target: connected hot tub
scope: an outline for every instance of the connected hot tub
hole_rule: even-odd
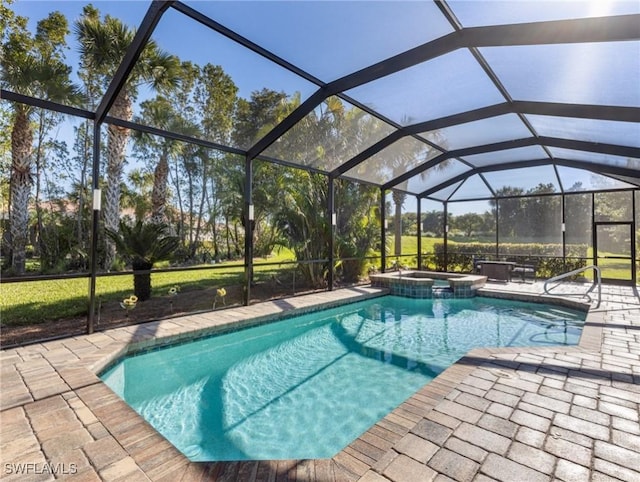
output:
[[[483,287],[487,280],[487,276],[472,275],[456,273],[425,271],[412,270],[408,271],[399,271],[370,275],[372,286],[389,289],[391,294],[413,298],[436,298],[440,297],[467,298],[474,297],[477,289]],[[443,281],[447,283],[443,285]]]

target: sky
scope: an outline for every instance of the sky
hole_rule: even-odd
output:
[[[400,9],[394,7],[395,2],[228,2],[186,1],[207,15],[309,72],[323,81],[328,82],[447,33],[452,30],[431,2],[408,2]],[[251,92],[266,87],[292,94],[299,91],[304,99],[316,90],[317,86],[293,74],[190,19],[174,9],[168,9],[157,26],[152,37],[165,51],[202,65],[208,62],[222,66],[238,86],[240,97],[249,97]],[[71,25],[81,14],[84,1],[62,1],[18,0],[11,6],[17,14],[30,18],[30,28],[35,29],[36,23],[53,10],[58,10],[66,16]],[[130,27],[138,27],[148,7],[149,1],[128,1],[97,1],[92,3],[104,14],[110,14],[119,18]],[[72,32],[67,39],[71,48],[68,54],[69,63],[76,69],[78,62],[75,39]],[[380,36],[381,31],[395,32],[392,36]]]
[[[206,15],[300,67],[326,83],[413,47],[450,33],[452,28],[432,1],[402,2],[402,9],[397,1],[298,1],[276,2],[254,1],[197,1],[185,0],[186,4],[194,7]],[[222,66],[238,85],[241,97],[248,97],[252,91],[267,87],[290,93],[300,91],[304,98],[316,90],[315,85],[272,64],[266,60],[170,8],[157,26],[153,37],[164,50],[202,65],[208,62]],[[604,0],[584,1],[466,1],[450,0],[449,4],[465,26],[562,19],[574,16],[590,16],[608,14],[640,13],[640,2],[633,0],[611,2]],[[32,0],[16,0],[11,6],[17,13],[31,18],[30,27],[34,28],[37,21],[55,9],[64,13],[71,25],[81,14],[85,1],[73,0],[52,1]],[[134,29],[140,24],[150,2],[145,0],[93,1],[101,13],[115,16]],[[74,35],[69,34],[69,63],[77,68],[77,57]]]
[[[29,18],[28,27],[34,33],[38,21],[46,17],[50,12],[58,11],[65,15],[69,24],[70,32],[67,36],[67,43],[69,47],[67,54],[67,62],[74,70],[74,76],[77,70],[79,59],[73,29],[73,22],[81,16],[83,6],[90,2],[71,0],[53,1],[31,0],[16,0],[9,6],[18,15]],[[91,2],[104,14],[109,13],[117,16],[130,26],[137,26],[144,16],[149,3],[141,1],[122,1],[118,2]],[[121,7],[126,4],[126,8]]]
[[[217,21],[302,68],[323,81],[328,82],[381,60],[451,32],[451,27],[431,1],[403,2],[401,9],[396,1],[300,1],[278,2],[252,1],[184,1]],[[240,96],[248,98],[252,92],[266,87],[292,95],[299,91],[303,100],[317,90],[316,85],[294,74],[170,8],[163,16],[152,37],[165,51],[202,65],[208,62],[222,66],[238,86]],[[449,4],[464,26],[564,19],[576,16],[640,13],[640,0],[583,2],[577,1],[465,1],[449,0]],[[66,16],[72,29],[73,23],[81,14],[85,1],[65,0],[60,1],[16,0],[11,6],[17,14],[30,17],[30,29],[35,30],[36,23],[55,8]],[[103,13],[119,17],[129,27],[136,28],[144,17],[150,2],[138,0],[92,2]],[[491,138],[512,138],[517,135],[496,124],[496,119],[456,127],[456,137],[472,144]],[[78,56],[74,33],[69,33],[67,63],[77,70]],[[377,82],[370,99],[363,97],[364,102],[383,102],[379,87],[386,79]],[[625,92],[640,95],[639,91],[627,88],[597,90],[612,95]],[[516,59],[497,57],[494,64],[510,66]],[[152,93],[141,89],[138,101],[142,101]],[[469,138],[468,131],[481,132],[480,139]],[[425,90],[424,80],[420,80],[416,94]],[[412,106],[419,104],[411,95],[405,95]],[[499,72],[509,88],[508,72]],[[601,69],[614,77],[617,68]],[[529,85],[518,80],[510,83],[516,85]],[[572,91],[577,82],[567,82]],[[443,103],[436,98],[429,105]],[[370,84],[365,84],[361,90],[366,92]],[[526,71],[518,68],[514,75]],[[528,92],[522,96],[530,101]],[[491,61],[493,53],[486,51]],[[461,110],[457,104],[451,110]]]
[[[411,48],[452,32],[452,27],[432,1],[293,1],[281,2],[259,1],[199,1],[185,0],[185,3],[306,71],[323,82],[329,82]],[[200,65],[210,63],[222,66],[239,88],[239,95],[247,99],[252,93],[265,87],[292,95],[299,91],[303,100],[317,90],[317,86],[192,20],[174,9],[168,8],[151,36],[163,50]],[[640,13],[640,0],[552,1],[469,1],[449,0],[450,5],[464,26],[559,19],[607,14]],[[355,89],[351,94],[361,101],[380,109],[390,104],[396,107],[381,111],[391,118],[406,115],[416,117],[415,109],[429,107],[427,117],[439,117],[431,110],[442,102],[426,95],[424,88],[407,89],[410,95],[384,96],[384,84],[397,76],[406,81],[406,73],[426,66],[432,89],[442,85],[450,85],[455,79],[447,77],[442,83],[431,79],[435,73],[464,67],[467,63],[457,62],[445,69],[437,68],[435,60]],[[17,13],[30,19],[30,28],[35,29],[37,21],[56,8],[68,18],[72,30],[74,21],[80,17],[85,1],[67,0],[58,1],[16,0],[11,6]],[[118,17],[131,28],[137,28],[143,18],[150,3],[146,0],[93,1],[101,13]],[[68,36],[68,62],[76,72],[78,63],[77,45],[72,31]],[[543,77],[550,72],[563,72],[562,68],[547,69],[544,63],[537,70]],[[397,113],[399,101],[412,105],[414,110]],[[512,64],[515,59],[498,57],[496,63]],[[511,84],[518,86],[530,84],[517,77]],[[534,84],[537,92],[544,83],[544,77]],[[452,59],[453,53],[440,58],[440,63]],[[456,111],[460,107],[457,101],[450,110]],[[615,72],[615,68],[602,69],[604,72]],[[609,91],[633,92],[622,88]],[[511,52],[515,50],[493,49],[499,52]],[[610,52],[605,52],[602,58],[611,58]],[[503,98],[495,91],[497,102]],[[423,72],[417,79],[426,79]],[[576,53],[568,48],[568,55]],[[468,82],[462,85],[468,90]]]

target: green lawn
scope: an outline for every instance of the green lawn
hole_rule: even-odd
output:
[[[599,251],[599,256],[605,256],[598,259],[598,266],[600,269],[602,278],[609,279],[629,280],[631,277],[631,260],[605,258],[608,256],[614,256],[617,254]],[[593,279],[593,271],[589,270],[585,276],[589,279]],[[593,248],[590,247],[587,252],[587,256],[591,258],[593,255]]]
[[[45,321],[82,316],[87,313],[89,278],[77,278],[75,279],[47,280],[9,283],[0,284],[0,311],[2,315],[2,324],[7,326],[35,324]],[[219,264],[225,268],[155,273],[152,274],[153,297],[166,295],[171,286],[179,285],[182,291],[228,286],[240,284],[244,275],[243,260]],[[96,294],[103,302],[121,300],[133,294],[133,276],[128,275],[97,277]],[[286,262],[294,260],[293,254],[288,250],[283,248],[274,252],[274,256],[264,259],[256,259],[256,263]],[[255,271],[257,277],[269,275],[284,269],[278,266],[256,266]]]
[[[88,306],[88,278],[77,279],[33,281],[1,284],[0,308],[2,315],[2,324],[6,326],[35,324],[45,321],[85,316]],[[237,285],[241,284],[244,273],[242,260],[218,264],[224,269],[210,269],[152,273],[153,297],[165,296],[171,287],[179,285],[182,292],[193,290]],[[133,279],[131,274],[119,276],[97,277],[96,294],[103,303],[121,300],[133,294]],[[293,269],[294,265],[268,266],[259,266],[259,263],[282,263],[295,260],[294,254],[286,248],[277,248],[271,257],[264,259],[256,259],[255,273],[258,280],[277,276],[285,271]],[[402,242],[403,252],[413,255],[401,258],[402,264],[415,265],[415,255],[417,251],[417,239],[413,236],[404,236]],[[423,253],[433,251],[433,245],[438,239],[424,237],[422,244]],[[388,238],[389,253],[393,253],[393,237]]]
[[[404,263],[411,258],[415,258],[418,252],[417,241],[418,241],[416,236],[402,236],[402,240],[401,242],[403,255],[410,255],[402,258]],[[421,246],[423,253],[432,253],[434,250],[434,244],[443,242],[443,238],[424,237],[423,235]],[[394,236],[387,236],[386,244],[388,249],[388,256],[393,256],[395,251],[395,240]]]
[[[26,282],[0,284],[0,310],[2,324],[6,326],[34,324],[45,321],[83,316],[87,313],[88,299],[88,277],[77,279],[32,281]],[[152,275],[153,297],[165,296],[172,286],[179,285],[182,291],[186,291],[227,286],[241,285],[244,274],[243,260],[216,265],[225,268],[155,273]],[[97,283],[96,292],[102,302],[122,300],[133,293],[132,275],[128,275],[99,277]],[[603,278],[629,279],[629,264],[622,260],[608,259],[600,259]],[[402,253],[408,255],[400,258],[400,262],[412,267],[416,265],[417,241],[416,236],[402,236]],[[280,275],[294,266],[255,266],[256,279],[266,279]],[[295,260],[293,253],[282,247],[271,257],[254,261],[258,263],[282,263]],[[431,253],[436,242],[443,242],[441,238],[422,237],[422,253]],[[394,236],[388,236],[387,241],[389,265],[394,259]],[[589,271],[584,274],[590,278],[593,272]]]

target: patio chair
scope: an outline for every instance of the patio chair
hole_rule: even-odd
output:
[[[477,258],[474,256],[472,256],[473,266],[473,273],[476,274],[480,274],[482,266],[482,261],[483,263],[484,259]]]
[[[526,282],[527,277],[533,281],[537,280],[537,262],[530,260],[526,260],[522,263],[519,263],[513,268],[512,273],[516,276],[520,278],[523,283]]]

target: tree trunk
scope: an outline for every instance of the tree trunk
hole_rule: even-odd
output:
[[[227,255],[227,259],[230,260],[231,258],[231,254],[230,235],[230,231],[229,218],[227,214],[225,214],[225,225],[226,239]]]
[[[234,229],[235,235],[234,240],[236,257],[240,257],[242,253],[239,243],[239,235],[238,224],[236,221],[234,224]]]
[[[178,212],[179,212],[177,224],[178,224],[178,235],[181,241],[181,245],[184,245],[185,241],[184,228],[184,214],[183,203],[181,193],[180,185],[179,166],[177,161],[175,164],[175,172],[173,182],[175,188],[175,192],[176,198],[178,205]]]
[[[85,204],[85,192],[89,159],[92,157],[91,152],[92,142],[89,137],[90,127],[89,123],[92,121],[86,121],[79,130],[80,133],[84,129],[83,149],[82,162],[78,194],[78,200],[77,221],[76,225],[77,233],[77,245],[84,253],[86,250],[86,241],[87,237],[86,233],[83,229],[83,220]]]
[[[217,263],[219,256],[218,232],[217,225],[217,211],[218,201],[215,195],[216,191],[214,185],[213,179],[211,179],[211,188],[212,195],[207,197],[207,201],[209,213],[209,221],[211,225],[212,232],[213,248],[213,258]],[[210,199],[213,197],[213,205]]]
[[[107,164],[105,198],[103,213],[105,227],[117,232],[120,215],[120,207],[121,187],[127,142],[130,134],[130,130],[113,125],[109,125],[108,129],[107,152]],[[110,113],[115,117],[128,121],[132,120],[133,114],[131,100],[123,90],[116,98]],[[115,245],[107,238],[105,256],[105,269],[110,270],[115,260]]]
[[[188,179],[188,213],[189,211],[188,219],[189,217],[188,226],[188,252],[191,253],[192,251],[194,241],[193,237],[194,231],[194,183],[193,179],[192,170],[187,166],[186,171]]]
[[[36,213],[35,240],[38,247],[38,254],[40,258],[41,271],[48,270],[51,266],[52,262],[50,254],[47,249],[44,238],[44,227],[42,209],[40,199],[42,176],[42,153],[44,138],[44,124],[43,113],[39,111],[38,120],[38,131],[35,152],[35,182],[34,205]]]
[[[393,191],[392,196],[395,206],[394,231],[395,238],[394,249],[394,255],[401,255],[402,251],[402,208],[404,201],[406,197],[406,194],[398,191]]]
[[[131,264],[134,271],[133,277],[134,285],[134,293],[138,298],[139,301],[145,301],[151,298],[151,272],[152,264],[145,262],[135,262]]]
[[[167,148],[164,148],[154,172],[154,181],[152,193],[152,206],[151,221],[155,223],[163,223],[167,221],[165,212],[166,210],[166,206],[168,187],[168,179],[169,169]]]
[[[204,210],[205,200],[207,196],[207,188],[206,177],[207,175],[206,162],[203,167],[203,176],[201,190],[201,195],[196,222],[195,241],[192,250],[191,258],[195,257],[197,248],[199,244],[199,240],[200,234],[202,227],[202,221]]]
[[[26,261],[26,247],[28,235],[28,222],[29,218],[28,205],[32,185],[31,170],[33,131],[29,121],[29,110],[20,108],[16,112],[15,120],[11,136],[12,158],[12,167],[10,181],[10,229],[12,254],[11,265],[16,275],[24,274]]]

